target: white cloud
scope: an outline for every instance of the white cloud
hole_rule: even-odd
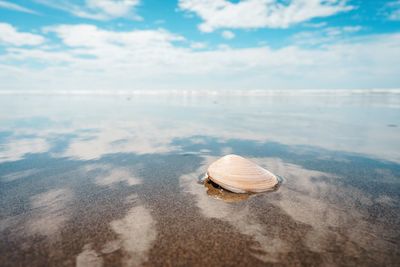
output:
[[[131,9],[135,7],[139,4],[140,0],[87,0],[86,3],[87,7],[94,10],[98,10],[102,12],[110,17],[125,17],[129,15],[131,11]]]
[[[306,31],[300,32],[294,35],[292,39],[296,45],[325,45],[329,43],[333,43],[338,41],[345,38],[344,37],[348,38],[350,35],[363,30],[363,26],[355,26],[331,27],[329,27],[312,31]]]
[[[191,48],[194,49],[205,49],[207,47],[207,43],[201,42],[192,42],[190,45]]]
[[[283,2],[274,0],[243,0],[235,3],[225,0],[179,0],[179,8],[182,10],[196,13],[204,22],[199,25],[199,29],[204,32],[211,32],[219,28],[286,28],[294,24],[310,20],[317,17],[327,17],[342,12],[351,10],[353,7],[347,5],[345,0],[292,0]]]
[[[400,21],[400,7],[399,9],[392,11],[390,15],[389,14],[389,19],[395,21]]]
[[[16,11],[27,13],[34,14],[38,14],[38,13],[32,10],[22,6],[18,5],[14,3],[11,3],[7,1],[4,1],[0,0],[0,8],[3,8]]]
[[[312,28],[322,28],[326,26],[327,26],[327,22],[321,22],[317,23],[304,23],[304,26]]]
[[[393,1],[386,4],[385,6],[386,14],[388,19],[394,21],[400,21],[400,0],[396,0],[398,1]]]
[[[90,90],[114,90],[181,89],[193,90],[200,89],[264,89],[275,88],[279,89],[302,88],[351,88],[398,87],[399,64],[393,55],[400,54],[400,34],[374,35],[361,38],[357,37],[338,38],[332,29],[330,33],[334,37],[320,46],[312,48],[303,47],[299,41],[292,45],[277,49],[273,49],[265,45],[256,47],[215,49],[209,46],[199,50],[197,45],[193,47],[193,43],[180,36],[162,29],[152,30],[114,31],[102,29],[92,25],[60,25],[45,29],[48,34],[56,34],[63,43],[55,42],[44,48],[7,48],[0,59],[0,90],[24,89],[29,85],[29,89]],[[32,65],[15,65],[14,62],[32,62]],[[342,32],[358,30],[355,28],[339,28]],[[41,69],[33,67],[36,61],[40,63]],[[327,38],[328,32],[324,36],[315,38]]]
[[[362,26],[358,25],[356,26],[345,26],[343,27],[343,31],[348,32],[354,33],[355,32],[361,31],[363,28]]]
[[[231,31],[226,30],[224,31],[223,31],[221,35],[222,35],[223,38],[229,40],[234,38],[235,36],[235,34]]]
[[[35,46],[33,45],[38,45],[42,44],[45,40],[42,36],[35,34],[24,32],[19,32],[16,28],[9,24],[5,23],[0,23],[0,45],[2,44],[19,46],[28,45]]]
[[[74,15],[79,17],[92,19],[97,20],[107,20],[124,17],[125,18],[138,20],[142,19],[137,15],[135,13],[135,8],[140,4],[140,0],[90,0],[80,1],[80,3],[71,3],[71,1],[65,0],[58,1],[46,0],[34,0],[39,3],[53,8],[62,10],[70,13]]]
[[[61,25],[53,27],[47,27],[44,32],[53,32],[57,34],[67,46],[76,47],[105,48],[104,47],[137,47],[145,48],[148,46],[170,46],[173,41],[184,41],[183,37],[176,35],[162,29],[150,30],[140,30],[124,32],[111,31],[100,29],[93,25],[85,24],[81,24],[79,25]]]

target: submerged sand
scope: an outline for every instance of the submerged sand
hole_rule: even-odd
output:
[[[250,195],[237,195],[226,202],[209,194],[208,189],[197,181],[215,156],[203,158],[192,155],[137,156],[123,154],[110,156],[96,161],[76,162],[65,159],[57,164],[48,158],[36,159],[41,168],[51,163],[47,171],[2,184],[1,252],[0,257],[3,266],[20,265],[24,266],[63,265],[93,266],[122,265],[128,266],[151,265],[263,265],[267,264],[288,265],[394,265],[398,260],[399,209],[397,192],[383,194],[363,188],[368,182],[364,181],[360,184],[347,185],[345,176],[327,171],[336,169],[338,173],[346,173],[355,180],[357,173],[366,171],[360,169],[348,170],[351,162],[345,164],[346,170],[337,170],[338,163],[321,160],[326,171],[309,169],[298,164],[288,162],[276,157],[258,157],[252,159],[286,178],[278,191]],[[359,166],[367,169],[375,177],[379,177],[381,183],[387,183],[393,175],[398,175],[399,166],[389,163],[375,162],[374,170],[369,166]],[[33,158],[21,163],[18,168],[31,166]],[[105,184],[101,177],[108,177]],[[136,183],[130,184],[131,179],[135,179]]]
[[[0,170],[0,266],[270,266],[396,266],[400,261],[400,179],[400,164],[394,160],[310,145],[296,145],[260,139],[245,132],[241,133],[242,138],[226,138],[225,133],[214,136],[175,131],[170,139],[157,139],[157,135],[148,136],[157,128],[161,133],[166,126],[172,132],[174,127],[167,125],[163,116],[161,124],[152,123],[139,127],[113,120],[94,123],[113,129],[112,133],[81,125],[79,129],[60,123],[65,116],[58,115],[57,119],[32,130],[26,121],[10,126],[14,132],[0,134],[1,151]],[[240,195],[224,192],[214,186],[199,183],[211,162],[227,153],[235,153],[246,157],[276,174],[284,179],[277,190],[260,194]],[[232,111],[231,115],[248,118],[247,112],[240,115]],[[271,115],[263,114],[260,118],[265,122]],[[135,138],[135,142],[123,139],[127,135]],[[255,127],[252,132],[262,134],[262,130]],[[20,145],[21,149],[11,149],[14,144]],[[122,100],[113,103],[116,109]],[[173,118],[181,120],[176,113]],[[399,131],[391,126],[390,131]],[[194,132],[204,133],[198,129]]]

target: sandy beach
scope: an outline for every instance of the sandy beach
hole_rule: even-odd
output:
[[[400,0],[179,0],[167,1],[133,0],[0,0],[0,267],[165,267],[227,267],[285,266],[292,267],[400,267]]]
[[[94,96],[3,96],[0,103],[0,266],[288,266],[395,266],[399,263],[400,203],[400,146],[399,95],[379,95],[231,97],[210,96],[116,97]],[[276,191],[251,195],[234,201],[224,201],[220,195],[206,191],[211,189],[199,182],[212,162],[229,153],[240,154],[283,178],[282,183]]]

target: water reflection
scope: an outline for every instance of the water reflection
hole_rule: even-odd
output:
[[[76,261],[76,267],[99,267],[103,266],[103,261],[102,259],[96,251],[92,249],[92,245],[87,243],[84,247],[82,252],[77,256]]]
[[[108,153],[129,152],[140,154],[147,153],[166,153],[181,149],[171,142],[175,139],[198,135],[216,137],[220,139],[241,139],[259,141],[273,141],[290,145],[312,144],[325,149],[362,153],[389,160],[400,161],[399,127],[386,127],[390,124],[400,124],[398,95],[348,95],[314,96],[306,95],[291,97],[274,96],[262,97],[224,97],[218,100],[218,105],[214,104],[214,97],[180,97],[170,98],[146,97],[134,98],[130,101],[116,97],[34,97],[2,96],[0,108],[0,126],[5,138],[0,138],[1,145],[0,160],[18,160],[28,153],[37,153],[50,151],[59,156],[72,157],[85,160],[98,158]],[[63,141],[65,147],[55,147],[54,140]]]
[[[281,226],[268,224],[264,224],[257,219],[257,213],[254,213],[249,202],[245,202],[237,203],[240,205],[233,205],[229,203],[222,202],[212,198],[209,198],[202,188],[195,182],[195,177],[197,177],[206,170],[208,165],[217,158],[211,157],[205,159],[205,163],[195,172],[181,177],[181,184],[185,191],[195,196],[196,204],[200,209],[204,216],[221,220],[226,221],[243,234],[249,236],[254,239],[257,243],[252,249],[258,252],[252,255],[268,262],[276,262],[281,258],[281,254],[286,254],[291,251],[288,243],[279,237],[279,232],[271,231],[271,230]],[[277,216],[270,213],[272,208],[269,204],[267,216]],[[259,194],[258,198],[265,196],[265,194]],[[276,197],[275,195],[271,194],[270,197]],[[260,254],[260,250],[263,252]]]
[[[103,186],[109,186],[115,183],[126,182],[130,186],[141,184],[141,180],[135,176],[131,169],[135,169],[131,167],[130,169],[126,168],[118,168],[109,164],[92,164],[84,166],[84,171],[89,174],[90,173],[95,173],[96,178],[95,179],[96,184]]]
[[[2,179],[3,182],[11,182],[16,180],[25,178],[36,174],[40,172],[40,170],[34,169],[27,169],[29,170],[19,171],[13,172],[3,176]]]
[[[22,159],[26,154],[33,153],[38,153],[47,152],[51,146],[46,142],[46,138],[35,138],[23,139],[15,138],[11,138],[4,141],[6,142],[2,144],[0,155],[0,162],[15,161]]]
[[[172,264],[177,265],[241,265],[262,266],[268,263],[280,265],[390,265],[399,261],[398,249],[400,186],[399,127],[386,127],[387,124],[399,124],[399,102],[382,97],[375,101],[342,95],[339,99],[313,98],[223,98],[214,104],[215,99],[159,99],[149,98],[127,101],[120,98],[52,98],[49,107],[44,106],[50,99],[1,99],[0,111],[0,261],[7,266],[17,262],[21,265],[42,266],[47,264],[93,266],[123,265],[127,266]],[[239,202],[224,202],[214,198],[222,196],[220,190],[197,183],[211,162],[223,155],[232,153],[240,154],[286,179],[278,191],[254,195]],[[2,112],[15,109],[13,114]],[[39,256],[31,251],[40,251]]]
[[[315,178],[322,179],[326,177],[338,180],[342,179],[334,174],[305,169],[300,166],[282,161],[276,158],[252,158],[251,160],[281,176],[284,176],[287,182],[279,191],[269,194],[260,194],[250,202],[246,202],[235,205],[218,201],[208,197],[204,191],[196,182],[196,177],[205,171],[208,165],[215,158],[208,158],[198,171],[181,177],[181,183],[185,191],[195,196],[197,205],[205,216],[228,222],[242,233],[250,236],[258,242],[259,247],[254,248],[258,251],[262,250],[264,254],[255,256],[267,262],[285,261],[295,251],[301,250],[298,246],[299,241],[311,251],[323,255],[322,263],[327,265],[338,264],[337,254],[339,250],[342,259],[362,258],[363,252],[371,249],[371,244],[374,244],[375,261],[380,264],[387,264],[387,258],[379,256],[381,252],[389,256],[388,250],[393,251],[398,246],[393,244],[394,239],[390,238],[378,239],[385,232],[388,237],[392,231],[383,230],[385,226],[392,224],[383,220],[379,222],[371,222],[368,217],[372,215],[370,210],[375,202],[382,203],[380,196],[376,201],[373,196],[356,188],[349,187],[343,188],[340,183],[332,183],[321,180],[316,182]],[[292,227],[293,223],[297,232],[302,232],[301,242],[298,235],[289,236]],[[333,243],[336,247],[332,247]]]
[[[30,232],[48,236],[61,233],[60,231],[67,219],[67,215],[68,211],[67,206],[73,197],[72,192],[68,189],[54,189],[31,197],[31,204],[33,212],[33,218],[28,221],[28,225],[26,226]]]
[[[130,209],[127,213],[125,217],[119,220],[115,220],[110,223],[111,227],[117,234],[121,241],[122,247],[126,254],[123,261],[126,266],[138,266],[147,260],[147,252],[151,247],[153,242],[156,240],[157,234],[155,227],[155,222],[149,210],[148,210],[142,205],[137,205]]]

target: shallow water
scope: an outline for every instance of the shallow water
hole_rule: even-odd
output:
[[[395,94],[360,94],[330,95],[286,95],[242,97],[225,95],[207,96],[174,95],[152,96],[0,96],[0,261],[2,266],[74,266],[83,266],[226,265],[304,265],[395,266],[400,260],[400,96]],[[227,202],[207,193],[208,188],[198,182],[212,161],[227,153],[235,153],[251,159],[284,179],[279,189],[273,192],[252,195],[240,201]]]

